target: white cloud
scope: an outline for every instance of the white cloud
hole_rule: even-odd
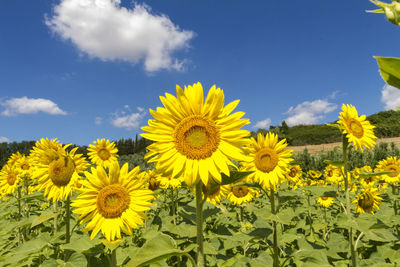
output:
[[[400,107],[400,90],[397,88],[389,85],[385,85],[382,90],[382,93],[381,102],[383,102],[386,110],[394,109],[398,107]]]
[[[150,72],[162,69],[169,69],[182,70],[184,62],[172,57],[172,53],[177,50],[189,47],[188,41],[195,35],[192,31],[182,30],[171,21],[165,14],[152,14],[149,6],[142,4],[134,3],[132,10],[120,6],[121,0],[62,0],[60,4],[54,7],[54,15],[50,18],[46,18],[46,23],[51,30],[67,40],[71,40],[80,50],[92,57],[97,57],[104,61],[111,60],[120,60],[135,63],[143,60],[146,71]]]
[[[0,143],[2,143],[6,142],[6,143],[10,142],[10,139],[6,137],[2,136],[0,136]]]
[[[35,114],[41,112],[47,113],[53,115],[66,115],[67,113],[59,108],[57,104],[56,104],[50,100],[41,98],[27,98],[26,96],[19,98],[13,98],[0,103],[5,109],[1,114],[5,116],[10,116],[20,114]]]
[[[96,117],[95,120],[95,124],[97,125],[101,125],[103,121],[104,120],[100,117]]]
[[[269,127],[271,124],[271,119],[269,118],[265,118],[267,119],[263,120],[256,122],[256,123],[253,127],[253,128],[260,129],[265,129],[269,128]]]
[[[324,115],[337,109],[337,104],[331,103],[326,100],[319,100],[321,99],[310,102],[306,101],[300,104],[295,107],[290,107],[286,114],[291,115],[285,119],[286,123],[291,126],[302,124],[315,124],[324,117]]]
[[[139,107],[137,108],[139,112],[135,113],[132,113],[129,111],[130,109],[128,105],[125,105],[124,108],[125,110],[120,111],[113,114],[113,119],[111,120],[111,124],[116,127],[120,128],[124,128],[128,130],[131,130],[135,128],[138,128],[140,123],[141,123],[142,118],[147,114],[145,113],[143,108]]]

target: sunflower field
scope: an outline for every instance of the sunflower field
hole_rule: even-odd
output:
[[[213,85],[205,97],[201,83],[182,88],[177,85],[176,96],[168,93],[160,98],[163,106],[149,112],[153,117],[143,129],[142,137],[152,141],[142,160],[132,156],[121,160],[114,142],[104,139],[94,141],[88,148],[87,157],[55,139],[42,139],[35,144],[28,155],[13,153],[0,171],[1,204],[0,261],[2,266],[350,266],[395,266],[400,263],[400,209],[399,204],[400,161],[397,148],[393,147],[393,154],[375,161],[356,160],[375,148],[374,126],[351,105],[343,105],[337,123],[328,125],[342,134],[343,148],[321,159],[318,165],[312,163],[306,155],[293,155],[285,139],[280,140],[275,133],[259,134],[254,138],[242,127],[250,123],[244,116],[245,112],[234,112],[239,100],[224,105],[224,92]]]
[[[336,131],[342,140],[342,148],[312,157],[306,151],[295,155],[287,146],[287,140],[273,132],[261,133],[254,137],[244,127],[250,124],[243,111],[234,111],[240,100],[225,104],[224,91],[214,85],[206,95],[200,82],[183,88],[177,85],[175,94],[168,93],[160,97],[162,106],[150,111],[152,117],[142,129],[143,140],[150,143],[144,155],[119,156],[116,144],[106,139],[99,139],[88,145],[87,156],[78,152],[78,148],[54,139],[43,138],[35,143],[29,154],[13,153],[0,169],[0,266],[9,266],[205,266],[300,266],[400,266],[400,157],[398,147],[384,145],[376,146],[375,126],[351,104],[344,104],[336,122],[325,126]],[[400,88],[400,59],[376,57],[382,77],[387,84]],[[395,0],[391,4],[372,0],[379,8],[369,12],[384,13],[391,23],[400,26],[400,2]]]

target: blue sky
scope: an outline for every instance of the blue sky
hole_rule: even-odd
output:
[[[43,137],[57,138],[63,143],[88,144],[99,138],[117,139],[134,137],[151,117],[147,111],[161,105],[159,97],[167,92],[175,94],[175,84],[186,85],[201,82],[206,93],[213,84],[224,90],[227,103],[236,99],[242,100],[236,110],[244,111],[252,123],[246,129],[253,130],[279,124],[284,118],[290,125],[331,122],[337,119],[342,103],[355,105],[360,114],[371,114],[400,105],[400,91],[386,86],[379,75],[374,55],[399,57],[400,28],[390,24],[382,14],[369,14],[364,11],[375,7],[368,0],[338,1],[305,0],[238,1],[213,0],[197,1],[171,1],[51,0],[1,0],[0,6],[0,141],[38,140]]]

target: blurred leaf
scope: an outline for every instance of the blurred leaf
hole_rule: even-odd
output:
[[[342,161],[336,161],[328,160],[324,160],[324,163],[329,165],[329,164],[334,166],[340,168],[344,166],[344,162]]]
[[[243,172],[231,171],[230,174],[230,176],[224,175],[226,174],[221,173],[222,179],[221,184],[218,185],[226,185],[230,184],[235,183],[243,179],[253,172]]]
[[[381,76],[385,82],[389,85],[396,87],[399,89],[400,87],[400,58],[388,57],[384,57],[374,56],[377,61],[380,71]]]
[[[54,218],[60,214],[58,213],[53,213],[51,210],[50,212],[46,212],[44,213],[40,216],[36,218],[32,221],[31,228],[41,224],[42,223],[46,221]]]
[[[379,176],[392,173],[396,173],[393,171],[383,171],[370,173],[362,171],[361,171],[359,175],[360,178],[371,177],[375,176]]]

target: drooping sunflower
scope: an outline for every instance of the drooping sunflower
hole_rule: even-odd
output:
[[[379,210],[379,206],[381,202],[382,198],[378,195],[380,194],[377,188],[375,188],[371,186],[367,187],[365,187],[363,191],[360,195],[358,195],[356,200],[353,201],[353,203],[356,203],[356,212],[359,213],[370,213],[374,214],[374,212],[375,208]]]
[[[287,180],[292,184],[297,184],[301,178],[303,173],[302,174],[302,170],[300,166],[301,165],[293,165],[292,167],[291,165],[286,174],[286,176]]]
[[[200,180],[207,185],[211,179],[221,183],[221,173],[230,174],[228,166],[232,164],[231,160],[242,161],[247,159],[241,147],[248,142],[247,137],[250,133],[246,130],[240,128],[249,123],[249,120],[240,118],[246,113],[242,112],[231,113],[238,104],[239,99],[224,106],[224,94],[222,90],[213,86],[204,101],[203,90],[201,83],[197,83],[184,89],[177,85],[176,89],[177,97],[167,93],[165,97],[159,97],[165,108],[158,107],[157,110],[149,110],[154,119],[148,121],[148,126],[142,127],[144,132],[141,136],[156,142],[147,147],[149,151],[145,157],[153,157],[149,162],[156,162],[156,168],[173,177],[183,177],[188,186],[194,185]]]
[[[72,192],[77,183],[80,178],[79,174],[86,168],[88,164],[81,154],[75,154],[78,147],[74,148],[67,152],[68,145],[63,146],[55,140],[42,139],[36,143],[31,152],[35,164],[35,168],[32,174],[33,179],[37,181],[37,191],[44,189],[44,195],[49,199],[54,201],[65,200],[72,195]]]
[[[395,156],[393,157],[389,157],[378,162],[378,166],[377,164],[375,171],[377,172],[382,171],[392,171],[393,173],[386,174],[381,176],[381,179],[385,181],[386,183],[391,184],[398,184],[400,181],[400,160]]]
[[[138,166],[130,171],[126,162],[121,169],[117,161],[110,166],[108,174],[103,167],[99,165],[95,168],[91,167],[91,172],[84,171],[87,179],[82,181],[82,186],[81,193],[71,205],[77,208],[72,211],[80,215],[78,219],[81,224],[89,222],[83,230],[92,232],[89,238],[93,239],[100,230],[104,237],[110,242],[121,238],[121,230],[128,235],[132,235],[132,228],[138,228],[146,217],[144,211],[149,210],[152,204],[151,201],[154,197],[152,191],[145,188],[146,180],[139,177],[139,168]]]
[[[228,191],[228,186],[226,185],[219,185],[214,183],[210,183],[206,185],[203,184],[202,187],[202,196],[203,200],[204,198],[207,193],[207,197],[206,200],[211,203],[215,205],[219,204],[223,198],[225,198]]]
[[[291,157],[293,150],[286,149],[287,144],[285,139],[278,141],[278,136],[274,133],[269,132],[265,136],[260,133],[257,136],[257,140],[251,137],[251,143],[246,148],[250,157],[250,161],[246,161],[242,162],[243,168],[247,171],[253,172],[248,177],[248,178],[258,182],[265,189],[276,189],[276,186],[282,182],[289,167],[289,163],[293,160]]]
[[[97,139],[97,141],[94,141],[94,144],[89,144],[88,152],[89,158],[93,164],[104,166],[105,168],[109,168],[113,163],[117,161],[118,154],[118,149],[115,147],[115,143],[105,139],[100,139],[102,140]]]
[[[317,198],[317,202],[322,206],[326,208],[331,206],[334,202],[334,198],[332,197],[326,197],[322,196]]]
[[[21,181],[20,176],[20,171],[14,166],[7,164],[2,167],[2,168],[0,172],[0,193],[3,194],[11,194],[15,192],[19,185]]]
[[[367,121],[365,115],[359,116],[357,111],[355,107],[351,105],[347,105],[343,104],[342,107],[343,112],[340,112],[340,114],[338,123],[342,130],[343,134],[346,134],[347,139],[352,143],[356,150],[359,148],[362,152],[365,146],[367,148],[372,148],[375,144],[375,139],[377,138],[374,134],[373,130],[376,126],[371,125],[369,121]]]

